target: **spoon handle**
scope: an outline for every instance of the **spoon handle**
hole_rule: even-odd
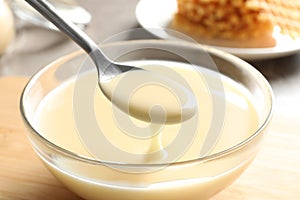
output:
[[[94,41],[79,28],[71,22],[66,19],[63,19],[63,18],[50,3],[45,0],[24,0],[28,3],[34,8],[41,14],[51,22],[61,31],[67,35],[69,37],[88,53],[93,60],[94,62],[111,63],[108,59],[102,52]],[[96,57],[95,55],[97,55],[97,59]]]

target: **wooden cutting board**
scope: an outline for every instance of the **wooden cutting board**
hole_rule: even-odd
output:
[[[21,92],[29,78],[23,77],[5,77],[0,79],[0,200],[66,200],[70,199],[75,200],[80,198],[75,195],[58,182],[46,169],[33,151],[26,136],[26,132],[21,120],[19,110],[19,100]],[[228,188],[211,199],[215,200],[279,200],[286,199],[293,200],[300,199],[300,116],[281,113],[275,113],[262,149],[256,159],[240,178]]]

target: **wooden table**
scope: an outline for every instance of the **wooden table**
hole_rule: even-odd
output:
[[[54,59],[77,48],[73,43],[68,41],[57,33],[31,27],[18,23],[19,31],[13,48],[7,54],[0,58],[0,115],[0,200],[37,200],[41,199],[50,200],[80,199],[58,182],[44,167],[33,151],[26,137],[26,133],[22,124],[20,117],[18,104],[21,91],[29,77],[40,68]],[[276,200],[289,199],[293,200],[300,199],[300,79],[300,53],[288,57],[256,62],[251,63],[266,76],[270,82],[275,94],[275,109],[274,116],[272,121],[262,149],[255,160],[236,182],[213,198],[213,200]],[[139,27],[134,15],[134,11],[137,0],[105,0],[97,1],[97,6],[95,0],[82,0],[80,1],[93,15],[93,21],[86,31],[93,37],[100,41],[113,34],[126,30]],[[47,36],[48,41],[44,40]]]

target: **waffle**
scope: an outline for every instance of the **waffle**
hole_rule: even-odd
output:
[[[269,10],[272,14],[272,19],[274,24],[279,26],[282,33],[290,36],[295,39],[300,37],[300,0],[265,0],[267,1],[269,6]]]
[[[213,45],[235,47],[272,47],[276,45],[276,41],[273,36],[275,26],[279,26],[283,34],[288,34],[295,38],[299,36],[300,30],[300,0],[177,0],[178,6],[178,12],[176,13],[172,22],[172,27],[188,34],[192,36],[200,42]]]

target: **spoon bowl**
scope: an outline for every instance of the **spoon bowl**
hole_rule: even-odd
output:
[[[95,42],[91,38],[75,25],[62,17],[51,4],[44,0],[24,0],[28,3],[41,14],[51,22],[61,31],[64,33],[81,47],[90,57],[93,61],[98,71],[98,82],[101,89],[107,97],[124,111],[128,113],[128,106],[127,102],[122,102],[122,96],[118,95],[113,100],[113,90],[109,89],[103,89],[103,85],[102,82],[106,82],[121,74],[131,71],[141,70],[141,68],[122,64],[115,63],[105,56],[105,55]],[[179,99],[186,99],[183,104],[176,108],[166,106],[169,104],[158,101],[154,103],[157,104],[166,109],[162,113],[160,110],[152,109],[152,102],[142,106],[136,106],[137,110],[135,117],[145,120],[146,119],[156,123],[163,123],[167,122],[171,123],[184,121],[192,117],[197,111],[195,98],[191,91],[172,80],[168,78],[148,72],[144,72],[142,76],[153,78],[153,81],[161,85],[168,86],[174,91]],[[144,102],[137,102],[138,104],[142,104]],[[132,80],[128,80],[129,85]],[[161,96],[158,92],[157,96]]]

